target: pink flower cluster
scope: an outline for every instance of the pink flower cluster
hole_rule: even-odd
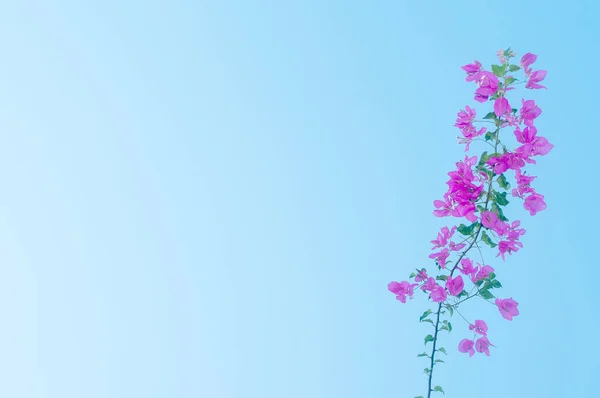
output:
[[[542,70],[533,71],[530,67],[537,59],[537,55],[526,53],[521,59],[520,64],[528,78],[527,82],[525,87],[529,89],[540,89],[542,88],[547,89],[544,85],[537,84],[545,79],[547,72],[548,71]]]
[[[443,249],[428,256],[434,260],[441,266],[439,267],[445,268],[446,259],[450,256],[450,251],[458,251],[465,247],[465,244],[463,243],[458,244],[450,240],[457,228],[454,226],[450,231],[447,227],[443,227],[439,233],[437,239],[431,241],[434,245],[431,250],[439,249]]]
[[[396,299],[402,302],[402,303],[406,303],[406,298],[407,296],[412,299],[414,292],[414,288],[419,284],[410,284],[408,281],[396,282],[393,281],[388,284],[388,290],[395,294],[396,294]]]
[[[485,127],[481,127],[478,131],[473,124],[473,120],[475,119],[476,115],[476,111],[468,106],[466,106],[465,109],[460,111],[457,115],[458,117],[454,126],[458,127],[464,138],[462,140],[459,136],[459,144],[466,144],[465,151],[468,151],[471,143],[474,139],[486,133],[487,129]]]
[[[482,225],[496,233],[498,237],[506,239],[500,241],[498,245],[499,249],[499,254],[496,256],[501,256],[504,261],[505,259],[505,253],[511,254],[512,252],[516,252],[523,247],[522,243],[518,241],[519,237],[525,234],[526,230],[522,228],[518,228],[520,225],[520,221],[516,220],[509,224],[507,222],[501,221],[496,213],[489,211],[485,211],[482,215]]]
[[[476,339],[478,340],[465,339],[461,340],[458,347],[459,351],[463,353],[468,353],[471,358],[475,353],[474,346],[477,351],[481,353],[485,353],[485,355],[490,356],[489,346],[493,346],[487,337],[487,333],[488,329],[487,324],[482,320],[476,320],[473,324],[469,325],[469,330],[473,330],[476,336],[478,335],[482,336]]]
[[[489,277],[490,274],[494,272],[494,270],[491,266],[487,265],[482,265],[478,263],[474,267],[472,260],[468,258],[463,258],[461,261],[461,266],[458,268],[462,274],[469,276],[471,281],[474,283]]]
[[[500,83],[498,78],[491,72],[483,70],[481,62],[475,61],[473,62],[475,63],[466,65],[461,67],[467,74],[466,82],[474,81],[478,86],[475,92],[475,100],[481,103],[486,102],[490,96],[494,95],[498,88]]]
[[[554,147],[546,138],[539,135],[535,124],[542,111],[534,101],[522,99],[520,109],[514,108],[506,97],[507,92],[514,89],[517,79],[508,73],[523,69],[526,77],[526,89],[536,89],[547,88],[539,83],[546,78],[546,70],[533,70],[531,66],[537,59],[536,55],[527,52],[521,59],[519,65],[509,63],[516,54],[509,49],[497,52],[501,65],[492,65],[491,71],[484,70],[481,63],[477,61],[460,67],[467,73],[466,81],[476,83],[474,98],[478,103],[493,102],[493,112],[489,112],[482,120],[476,120],[476,110],[468,106],[460,110],[454,125],[462,133],[458,143],[465,144],[465,151],[469,150],[473,141],[484,141],[493,147],[493,153],[484,152],[481,156],[465,156],[463,160],[456,163],[456,169],[448,173],[447,189],[442,200],[435,200],[433,214],[437,217],[464,217],[472,225],[446,226],[442,227],[433,241],[429,258],[435,261],[440,270],[449,269],[446,273],[430,276],[424,268],[410,275],[415,281],[389,282],[388,289],[403,303],[412,298],[416,288],[426,293],[433,302],[438,303],[437,322],[433,323],[436,331],[431,355],[430,386],[435,354],[435,343],[439,330],[452,330],[450,322],[444,321],[440,327],[440,314],[453,314],[462,302],[477,296],[489,301],[495,297],[490,290],[503,287],[496,278],[494,267],[485,264],[476,263],[465,255],[473,248],[479,248],[478,242],[483,242],[498,250],[496,257],[503,258],[523,248],[520,238],[527,232],[517,219],[509,223],[501,207],[508,204],[507,195],[510,185],[505,174],[509,169],[514,172],[516,186],[512,190],[512,196],[522,199],[524,207],[532,216],[547,208],[543,197],[530,185],[538,177],[529,175],[522,169],[528,164],[536,164],[534,157],[547,155]],[[459,351],[473,356],[477,352],[490,356],[490,347],[494,347],[488,338],[488,327],[484,320],[475,320],[472,324],[467,321],[474,338],[461,340],[458,346]],[[510,321],[519,314],[518,303],[512,298],[495,298],[495,304],[502,317]],[[505,128],[512,132],[518,144],[510,151],[500,139],[501,130]],[[491,123],[495,128],[479,127],[475,124],[482,122]],[[452,240],[457,231],[464,236],[464,240]],[[448,260],[454,251],[458,257],[455,264]],[[430,309],[423,314],[421,321],[434,312]],[[472,283],[470,293],[464,282]],[[424,342],[432,341],[432,336],[428,335]]]
[[[472,169],[477,162],[476,156],[470,158],[465,156],[464,162],[456,162],[457,170],[448,173],[450,179],[447,183],[449,190],[443,195],[444,200],[435,200],[434,205],[437,209],[432,213],[438,217],[450,216],[467,218],[470,222],[476,222],[477,218],[475,214],[476,210],[475,202],[481,196],[484,186],[481,178],[475,176]]]

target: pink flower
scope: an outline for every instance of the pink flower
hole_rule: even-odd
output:
[[[537,55],[535,55],[531,53],[526,53],[521,59],[520,63],[521,67],[527,70],[531,64],[533,64],[537,59]]]
[[[446,259],[449,257],[449,252],[447,248],[435,253],[433,253],[428,257],[433,259],[437,262],[440,267],[445,268]]]
[[[543,70],[536,70],[538,71],[533,71],[530,75],[525,87],[529,89],[542,89],[540,88],[548,89],[544,86],[539,84],[538,83],[544,80],[547,74],[547,71]]]
[[[449,244],[449,250],[452,251],[459,251],[467,245],[463,243],[456,244],[455,242],[451,241]]]
[[[431,291],[430,295],[431,299],[435,302],[441,302],[445,301],[447,297],[446,290],[440,286],[438,285]]]
[[[446,284],[446,289],[448,290],[450,294],[454,296],[458,296],[463,290],[464,286],[464,282],[461,275],[458,276],[454,278],[450,277],[449,275]]]
[[[533,100],[526,100],[528,101],[522,99],[522,107],[520,111],[521,116],[524,121],[525,125],[530,127],[533,126],[533,120],[539,116],[542,113],[541,109],[537,106]]]
[[[459,143],[465,143],[466,145],[465,151],[469,149],[468,148],[473,139],[483,134],[488,130],[484,127],[481,127],[478,131],[472,123],[476,115],[475,110],[466,105],[465,110],[461,110],[457,115],[459,116],[456,121],[455,126],[459,128],[461,132],[464,137],[464,139],[459,138]]]
[[[402,303],[406,303],[406,296],[412,297],[414,292],[414,288],[418,284],[411,284],[405,281],[399,283],[394,281],[388,284],[388,290],[396,295],[396,299],[402,302]]]
[[[449,227],[446,226],[442,227],[440,233],[438,233],[437,239],[431,241],[432,244],[434,244],[432,250],[438,248],[444,247],[447,245],[448,241],[453,235],[457,228],[455,225],[452,229],[448,229],[448,228]]]
[[[473,350],[474,345],[474,341],[468,339],[464,339],[462,340],[461,340],[458,347],[459,351],[463,353],[467,353],[468,352],[470,357],[472,357],[475,353],[474,348]]]
[[[476,273],[478,272],[478,267],[474,267],[472,261],[468,258],[464,258],[461,262],[462,268],[459,267],[459,270],[465,275],[470,275],[470,279],[474,282],[475,282]]]
[[[494,95],[498,89],[499,85],[499,81],[497,77],[492,73],[488,71],[483,71],[478,74],[476,82],[479,86],[475,93],[476,94],[474,99],[479,102],[482,103],[488,100],[489,96]]]
[[[477,351],[481,353],[485,353],[487,355],[485,356],[490,356],[489,347],[491,344],[485,335],[482,337],[476,340],[475,346]]]
[[[512,240],[503,240],[498,243],[499,254],[495,257],[501,256],[502,259],[505,260],[505,254],[508,253],[509,255],[513,252],[517,252],[519,249],[519,247],[523,248],[523,243]]]
[[[490,274],[494,272],[494,268],[488,265],[483,265],[479,270],[477,273],[476,277],[476,281],[484,279],[489,277]]]
[[[496,117],[500,117],[510,112],[511,108],[507,99],[503,97],[500,97],[495,100],[494,107],[494,113],[498,116]]]
[[[488,327],[486,323],[482,320],[476,320],[473,324],[469,325],[469,330],[473,330],[477,333],[481,335],[486,336],[487,335]]]
[[[544,196],[537,193],[533,193],[525,199],[524,204],[524,208],[529,211],[531,216],[534,216],[538,212],[543,210],[547,207],[544,201]]]
[[[507,320],[512,321],[513,317],[519,315],[518,303],[511,298],[506,299],[502,299],[496,298],[495,302],[502,316]]]
[[[495,229],[497,223],[498,223],[499,219],[497,215],[494,212],[490,211],[485,211],[482,215],[481,222],[484,227],[491,229]]]
[[[518,142],[524,144],[528,144],[532,142],[535,138],[537,133],[537,129],[533,126],[529,126],[522,130],[517,126],[514,132],[514,134]]]
[[[422,290],[426,292],[428,291],[432,291],[434,289],[438,286],[436,281],[433,277],[429,277],[426,281],[421,287]]]
[[[518,185],[518,188],[512,190],[512,195],[516,197],[524,198],[525,194],[535,193],[534,189],[530,187],[530,183],[537,177],[535,176],[529,176],[521,173],[521,171],[517,169],[515,173],[515,179]]]
[[[417,274],[415,278],[415,281],[418,282],[425,280],[428,278],[425,267],[424,269],[423,267]]]
[[[499,157],[495,156],[491,156],[486,163],[487,164],[493,167],[493,170],[495,174],[501,174],[508,170],[509,166],[508,161],[507,163],[508,158],[504,156]]]
[[[469,82],[477,79],[479,73],[480,73],[482,66],[481,62],[475,61],[473,62],[475,63],[465,65],[461,67],[467,74],[467,76],[466,81]]]

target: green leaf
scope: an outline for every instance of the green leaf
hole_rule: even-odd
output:
[[[437,360],[434,360],[434,364],[437,363],[445,363],[445,361],[439,359],[435,359]]]
[[[431,369],[427,368],[425,368],[424,371],[425,374],[429,374],[431,371]]]
[[[460,234],[467,236],[471,236],[473,233],[478,224],[478,222],[476,222],[467,227],[463,224],[460,224],[460,225],[457,229]]]
[[[487,299],[485,300],[491,299],[495,297],[492,293],[487,290],[481,290],[479,293],[482,298]]]
[[[429,308],[428,310],[424,312],[420,318],[420,322],[421,322],[431,314],[432,312]]]
[[[427,322],[432,324],[433,326],[434,322],[430,319],[425,319],[421,322]]]
[[[504,80],[506,80],[505,85],[508,85],[513,83],[518,80],[519,79],[517,79],[513,77],[508,77]]]
[[[511,72],[515,72],[521,69],[521,67],[517,65],[510,65],[509,67],[509,71]]]
[[[453,316],[453,312],[454,310],[452,306],[450,305],[446,305],[446,307],[449,311],[450,312],[450,316]]]
[[[450,333],[452,330],[452,326],[450,322],[448,322],[448,326]]]
[[[444,347],[440,347],[437,351],[439,351],[445,354],[446,356],[447,354],[447,353]]]
[[[497,178],[496,182],[497,181],[500,187],[506,190],[510,189],[510,185],[507,180],[504,174],[502,174]]]
[[[491,119],[496,120],[497,118],[494,112],[490,112],[486,114],[487,115],[482,118],[484,119]]]
[[[502,221],[508,221],[508,220],[505,216],[502,210],[496,203],[492,203],[490,210],[498,215],[499,219]]]
[[[492,241],[490,237],[487,235],[486,231],[482,231],[481,240],[485,243],[492,248],[494,248],[498,245],[496,243]]]
[[[503,192],[501,193],[497,192],[493,193],[495,194],[496,203],[501,206],[505,206],[510,203],[506,197],[508,192]]]
[[[432,335],[428,335],[424,338],[425,346],[428,342],[433,341],[434,341],[434,339]]]
[[[446,281],[448,277],[445,275],[438,275],[436,278],[436,280],[441,280]]]
[[[416,275],[413,271],[409,276],[410,279],[414,278]]]
[[[492,65],[492,72],[498,77],[503,77],[506,73],[506,67],[505,65],[499,66],[501,65]]]
[[[448,327],[445,325],[444,325],[440,327],[440,330],[445,330],[450,331]]]
[[[417,355],[417,357],[428,357],[430,356],[426,353],[424,352],[422,353]]]
[[[416,396],[418,397],[414,397],[417,398],[425,398],[422,396]]]
[[[445,396],[445,393],[441,386],[435,386],[433,390],[439,392],[443,393]]]
[[[491,282],[491,286],[494,288],[502,288],[502,287],[501,283],[497,280],[492,280]]]

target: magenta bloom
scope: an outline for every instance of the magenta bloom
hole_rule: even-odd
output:
[[[508,158],[503,155],[499,157],[495,156],[490,157],[486,163],[487,164],[493,167],[493,171],[497,174],[501,174],[505,172],[509,167]]]
[[[446,289],[448,290],[450,294],[454,296],[458,296],[463,290],[464,286],[464,282],[461,275],[458,276],[454,278],[450,277],[449,275],[446,284]]]
[[[426,292],[428,291],[432,291],[434,289],[438,286],[436,281],[433,277],[429,277],[426,281],[421,287],[422,290]]]
[[[473,350],[474,345],[473,341],[468,339],[464,339],[462,340],[461,340],[458,347],[459,351],[463,353],[467,353],[468,352],[470,357],[472,357],[475,353],[474,348]]]
[[[415,281],[418,282],[425,280],[428,278],[425,267],[424,269],[423,267],[417,274],[415,278]]]
[[[495,302],[502,316],[507,320],[512,321],[513,317],[519,315],[518,303],[511,298],[506,299],[502,299],[496,298]]]
[[[536,137],[537,133],[537,129],[533,126],[528,126],[524,129],[522,130],[517,126],[515,129],[514,133],[515,137],[519,143],[526,144],[528,144],[532,142]]]
[[[511,240],[503,240],[498,243],[498,247],[499,251],[498,255],[495,257],[501,256],[502,259],[505,260],[505,254],[508,253],[509,255],[513,252],[517,252],[519,249],[519,247],[523,247],[522,243],[513,239]]]
[[[455,225],[451,230],[450,228],[449,230],[447,226],[443,226],[438,234],[436,239],[431,241],[431,243],[435,245],[432,248],[432,250],[438,248],[444,247],[447,245],[448,241],[453,235],[457,228]]]
[[[489,97],[495,94],[498,89],[499,85],[499,81],[497,77],[492,73],[488,71],[483,71],[478,74],[476,83],[480,86],[475,93],[475,100],[481,103],[487,101]]]
[[[467,81],[468,82],[476,80],[482,68],[482,64],[479,62],[475,60],[474,63],[465,65],[461,67],[467,74],[466,82]]]
[[[488,327],[486,323],[482,320],[476,320],[474,324],[469,325],[469,330],[473,330],[477,333],[484,336],[487,336]]]
[[[526,53],[521,59],[520,63],[521,67],[527,70],[531,64],[533,64],[537,59],[537,55],[535,55],[531,53]]]
[[[447,248],[435,253],[433,253],[428,257],[433,259],[438,263],[440,267],[445,268],[446,259],[449,257],[449,250]]]
[[[499,219],[497,215],[494,212],[490,211],[485,211],[482,215],[481,222],[484,227],[491,229],[495,229],[497,223],[498,223]]]
[[[460,139],[459,143],[465,143],[466,145],[465,151],[469,149],[468,148],[473,139],[483,134],[488,130],[484,127],[481,127],[478,131],[472,123],[476,115],[476,111],[468,106],[466,106],[465,110],[461,110],[457,115],[459,116],[456,121],[455,126],[459,128],[461,132],[465,139]]]
[[[536,163],[528,157],[539,155],[545,155],[554,147],[545,137],[537,136],[537,130],[532,124],[521,131],[519,127],[516,128],[514,132],[516,138],[520,143],[524,144],[516,149],[516,154],[522,159],[530,163]]]
[[[530,215],[534,216],[538,212],[543,210],[547,207],[544,201],[544,196],[537,193],[533,193],[525,199],[524,204],[524,208],[530,212]]]
[[[408,296],[412,298],[414,292],[414,288],[418,284],[411,284],[405,281],[399,283],[394,281],[388,284],[388,290],[396,295],[396,299],[402,302],[402,303],[406,303],[406,297]]]
[[[548,89],[544,86],[539,84],[538,83],[544,80],[547,74],[547,71],[543,70],[536,70],[538,71],[533,71],[530,75],[525,87],[529,89],[542,89],[540,88]]]
[[[489,277],[490,274],[494,272],[494,268],[488,265],[483,265],[479,270],[477,273],[476,277],[476,281],[484,279]]]
[[[478,271],[478,267],[474,267],[472,261],[468,258],[464,258],[461,262],[462,268],[459,267],[459,270],[465,275],[470,275],[470,279],[474,282],[475,282],[476,274]]]
[[[476,341],[475,345],[477,352],[484,353],[487,355],[485,356],[490,356],[489,347],[491,344],[485,335]]]
[[[533,120],[539,116],[542,112],[540,108],[537,106],[533,100],[522,100],[522,107],[520,111],[521,116],[526,126],[533,126]]]
[[[442,302],[446,300],[447,296],[446,291],[445,289],[438,285],[431,291],[430,296],[433,302]]]
[[[494,113],[498,116],[496,117],[500,117],[511,111],[511,108],[507,99],[503,97],[502,97],[495,99],[494,108]]]

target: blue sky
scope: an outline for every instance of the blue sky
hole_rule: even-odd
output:
[[[521,316],[508,323],[487,303],[472,303],[464,312],[489,324],[493,356],[469,358],[455,351],[459,340],[468,335],[467,324],[453,318],[454,331],[442,340],[450,355],[435,377],[449,397],[591,396],[595,387],[597,308],[595,300],[595,148],[600,143],[593,124],[596,113],[598,6],[589,0],[551,7],[547,2],[492,2],[190,1],[69,1],[45,2],[25,1],[4,3],[0,15],[0,40],[3,56],[0,65],[0,167],[4,190],[0,198],[0,308],[5,322],[0,332],[0,396],[41,398],[118,397],[311,398],[413,397],[425,393],[424,360],[416,358],[428,329],[416,320],[429,305],[422,294],[403,306],[385,288],[390,280],[404,280],[415,267],[429,266],[430,243],[445,220],[432,217],[432,202],[445,192],[446,174],[463,155],[453,123],[459,110],[472,103],[473,86],[465,82],[460,66],[477,59],[489,67],[500,47],[539,54],[536,67],[548,70],[547,91],[526,92],[544,111],[535,125],[556,147],[533,168],[536,188],[545,195],[548,209],[532,219],[514,200],[509,215],[523,220],[525,248],[504,262],[490,260],[504,286],[502,294],[520,301]]]

